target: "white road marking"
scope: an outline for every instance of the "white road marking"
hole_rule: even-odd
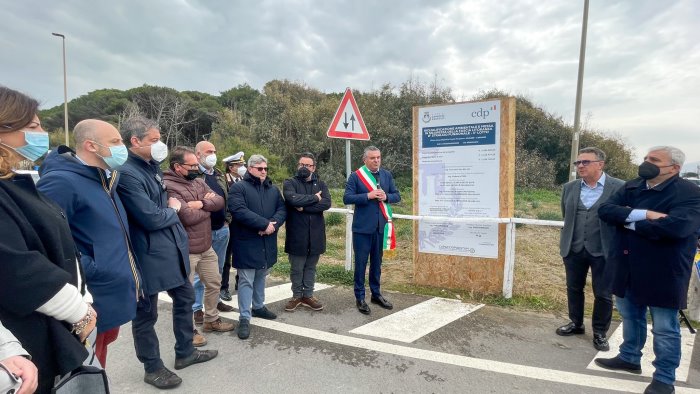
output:
[[[612,378],[530,366],[475,358],[393,344],[385,343],[367,339],[342,335],[273,321],[253,318],[251,325],[265,328],[289,334],[336,344],[389,354],[484,371],[552,382],[587,387],[638,393],[643,391],[649,383],[623,379]],[[684,387],[676,387],[674,391],[678,394],[700,394],[700,389]],[[230,312],[220,312],[220,316],[236,321],[238,320],[238,313]],[[160,293],[159,298],[164,301],[171,302],[170,298],[164,293]]]
[[[681,357],[680,364],[676,371],[676,380],[686,382],[688,378],[691,358],[693,351],[693,345],[695,341],[695,335],[690,333],[686,326],[681,326]],[[654,358],[653,347],[653,335],[651,331],[651,325],[647,326],[647,339],[644,347],[642,351],[643,355],[641,360],[642,372],[641,376],[652,377],[653,373],[655,369],[652,364]],[[618,354],[617,350],[622,342],[622,324],[620,324],[610,337],[609,342],[611,350],[607,352],[598,352],[594,358],[609,358],[614,357]],[[592,360],[587,368],[593,370],[612,372],[629,375],[633,374],[623,371],[611,371],[601,368]]]
[[[352,330],[349,333],[371,336],[393,340],[401,342],[410,343],[482,307],[484,304],[467,304],[457,300],[441,298],[433,298],[402,310]]]
[[[265,304],[267,304],[288,299],[292,297],[291,284],[289,283],[279,285],[266,287],[265,292]],[[224,303],[238,309],[238,300],[237,295],[233,295],[231,301],[221,301]],[[333,287],[332,285],[320,283],[316,283],[314,287],[315,292],[325,289]],[[159,299],[168,302],[172,302],[169,296],[164,291],[159,294]]]

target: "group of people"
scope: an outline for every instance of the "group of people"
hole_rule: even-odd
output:
[[[595,363],[604,369],[641,373],[640,361],[647,334],[647,314],[651,313],[655,370],[652,381],[644,392],[649,394],[674,392],[675,373],[681,359],[681,339],[679,311],[687,307],[687,295],[700,226],[700,187],[678,176],[686,158],[681,150],[668,146],[657,146],[649,150],[638,170],[638,178],[625,182],[604,173],[606,155],[602,150],[592,147],[581,149],[574,164],[580,178],[564,185],[561,200],[564,223],[560,239],[560,251],[565,267],[569,317],[570,322],[556,329],[558,336],[584,335],[584,290],[589,269],[591,273],[594,298],[592,315],[593,345],[598,351],[608,351],[610,347],[607,338],[613,311],[613,294],[622,320],[623,341],[616,356],[612,358],[595,358]]]
[[[136,356],[145,368],[144,382],[160,388],[177,387],[183,380],[162,363],[156,330],[158,294],[165,291],[171,297],[176,370],[216,358],[218,351],[197,349],[208,342],[195,326],[201,325],[203,333],[234,331],[234,324],[222,320],[218,312],[231,312],[230,269],[235,267],[239,318],[237,337],[248,339],[251,318],[276,319],[276,314],[265,306],[265,279],[277,259],[277,232],[286,221],[285,252],[289,255],[292,296],[283,308],[288,312],[302,306],[318,312],[324,306],[314,295],[316,267],[326,248],[324,212],[332,206],[328,186],[318,177],[316,159],[310,152],[299,155],[295,177],[285,180],[281,191],[271,182],[267,158],[255,153],[245,163],[243,151],[224,159],[225,171],[217,169],[217,148],[209,141],[199,142],[194,149],[180,146],[168,151],[156,122],[139,116],[126,120],[118,129],[105,121],[90,119],[79,122],[74,129],[75,150],[59,145],[42,161],[39,182],[15,171],[20,161],[36,162],[48,152],[49,138],[37,116],[39,102],[15,90],[0,86],[0,228],[0,281],[0,368],[23,380],[19,393],[50,392],[56,380],[81,366],[88,355],[85,339],[96,328],[95,356],[106,367],[108,345],[117,339],[120,326],[131,321]],[[584,285],[590,268],[593,288],[592,341],[596,350],[609,351],[607,333],[611,322],[614,294],[623,323],[623,342],[616,357],[595,359],[602,368],[640,373],[641,351],[646,340],[647,311],[651,312],[656,371],[646,393],[673,393],[681,340],[678,313],[687,306],[687,292],[700,222],[700,188],[678,176],[686,156],[677,147],[651,147],[634,180],[624,182],[605,173],[605,152],[593,147],[581,149],[575,164],[580,179],[564,184],[561,202],[564,223],[559,246],[565,269],[570,322],[555,330],[561,336],[584,334]],[[381,167],[381,151],[372,145],[363,151],[363,166],[349,176],[342,201],[353,206],[354,293],[359,313],[372,313],[365,299],[365,275],[369,264],[370,302],[388,310],[394,305],[382,295],[380,283],[383,252],[396,246],[390,205],[401,201],[391,173]],[[168,169],[162,173],[160,166],[169,156]]]
[[[289,254],[292,297],[283,308],[289,312],[301,305],[317,312],[324,307],[314,295],[316,266],[326,247],[324,212],[332,205],[328,188],[316,173],[317,162],[311,153],[300,154],[295,177],[285,180],[282,192],[272,183],[266,157],[252,154],[246,164],[243,151],[224,159],[225,171],[217,169],[216,147],[209,141],[199,142],[194,149],[181,146],[168,150],[156,122],[140,116],[125,120],[118,129],[103,120],[85,119],[74,127],[74,149],[61,145],[49,152],[49,137],[40,124],[37,100],[0,85],[0,245],[4,263],[0,265],[0,366],[23,381],[18,393],[49,393],[57,380],[84,364],[91,348],[102,366],[106,366],[108,345],[117,339],[120,326],[131,321],[136,356],[145,368],[144,382],[162,389],[178,386],[183,380],[163,364],[155,327],[158,317],[158,293],[165,292],[171,297],[176,371],[217,357],[218,351],[197,349],[208,342],[195,326],[202,325],[202,332],[225,332],[235,330],[234,324],[221,320],[219,312],[232,312],[229,280],[231,267],[235,268],[239,316],[237,336],[246,340],[250,335],[250,318],[274,319],[278,316],[265,306],[265,279],[277,259],[277,232],[286,221],[285,252]],[[368,146],[363,155],[364,166],[350,177],[344,200],[356,205],[355,233],[355,295],[360,313],[371,313],[364,299],[365,270],[369,258],[371,301],[391,310],[392,306],[380,293],[381,260],[386,230],[393,234],[388,204],[401,200],[390,173],[380,168],[381,156],[377,148]],[[43,157],[36,185],[31,176],[14,171],[21,161],[36,162]],[[92,330],[98,332],[94,345],[85,341]],[[160,165],[168,159],[168,169],[163,173]]]

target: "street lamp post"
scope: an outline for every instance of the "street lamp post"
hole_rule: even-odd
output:
[[[68,116],[67,88],[66,60],[65,49],[65,35],[57,33],[52,33],[53,36],[61,37],[62,39],[63,68],[64,93],[64,119],[65,141],[65,145],[69,146]]]
[[[585,56],[586,48],[587,26],[588,18],[589,0],[584,0],[584,9],[582,27],[580,50],[578,73],[576,99],[574,125],[574,130],[572,140],[571,157],[570,164],[569,181],[576,179],[576,168],[573,163],[578,155],[580,136],[580,117],[583,79],[584,73]]]

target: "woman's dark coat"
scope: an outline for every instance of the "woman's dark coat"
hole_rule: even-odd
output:
[[[0,322],[12,332],[31,356],[39,371],[39,384],[38,393],[50,392],[55,376],[65,374],[80,366],[87,356],[85,348],[70,331],[70,325],[34,311],[54,296],[68,283],[77,285],[78,274],[77,270],[76,251],[68,224],[63,213],[58,206],[37,192],[30,175],[17,175],[13,180],[0,180],[0,268]]]

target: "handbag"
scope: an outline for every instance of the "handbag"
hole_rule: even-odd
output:
[[[96,335],[96,329],[94,329],[85,341],[85,345],[88,352],[88,356],[81,366],[57,380],[51,392],[53,394],[110,394],[109,383],[105,370],[100,364],[96,356],[94,351]]]
[[[22,384],[22,379],[18,377],[12,373],[0,362],[0,394],[13,394],[17,392]]]

